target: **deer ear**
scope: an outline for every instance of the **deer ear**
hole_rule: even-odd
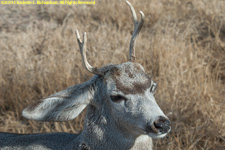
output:
[[[93,98],[94,94],[94,84],[95,78],[92,78],[92,79],[82,84],[70,87],[69,88],[54,94],[45,99],[40,100],[24,109],[22,113],[25,118],[34,120],[51,121],[64,121],[73,119],[79,115],[82,111],[90,102]]]

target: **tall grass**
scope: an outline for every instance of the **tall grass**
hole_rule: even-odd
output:
[[[94,66],[101,66],[108,63],[121,63],[127,61],[129,42],[133,28],[130,10],[123,1],[102,0],[93,5],[60,5],[56,6],[48,5],[1,5],[0,24],[0,132],[27,133],[64,132],[78,133],[82,130],[84,114],[72,121],[55,123],[29,121],[23,118],[21,114],[22,109],[39,99],[78,83],[88,80],[92,75],[84,69],[75,36],[75,29],[87,32],[88,40],[88,58]],[[146,17],[144,26],[138,38],[136,45],[137,62],[141,63],[146,70],[159,85],[156,97],[158,103],[172,123],[172,131],[166,138],[154,141],[156,150],[193,150],[221,150],[225,148],[225,26],[225,1],[219,0],[212,1],[208,0],[133,0],[131,2],[136,10],[142,10]]]

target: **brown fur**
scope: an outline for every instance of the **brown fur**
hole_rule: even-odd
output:
[[[139,64],[133,63],[132,68],[128,68],[131,66],[127,66],[123,69],[125,70],[120,70],[117,68],[116,67],[111,69],[112,77],[115,82],[117,89],[121,91],[125,94],[143,94],[146,90],[146,89],[150,87],[151,83],[151,78],[146,74],[145,73],[142,69]],[[129,82],[129,84],[123,83],[121,82],[121,78],[130,78],[132,82]],[[134,78],[138,78],[138,80],[136,79]],[[138,75],[137,73],[138,71]]]
[[[130,87],[131,86],[127,86],[121,83],[120,80],[115,80],[116,84],[116,87],[125,94],[143,94],[146,90],[146,89],[150,87],[151,83],[151,79],[150,78],[147,82],[143,83],[136,82],[132,84],[134,85]]]

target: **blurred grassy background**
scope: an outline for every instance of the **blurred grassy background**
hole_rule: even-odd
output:
[[[101,66],[108,63],[121,63],[127,61],[129,42],[133,28],[133,23],[130,11],[124,1],[118,0],[96,0],[96,5],[0,5],[0,16],[0,132],[25,133],[66,132],[78,133],[82,130],[84,114],[72,121],[55,123],[29,121],[23,118],[21,114],[22,109],[39,99],[78,83],[88,80],[93,75],[84,69],[76,40],[75,29],[87,32],[88,40],[87,44],[89,61],[95,66]],[[225,0],[130,0],[137,11],[141,10],[146,14],[145,23],[136,43],[137,62],[141,63],[146,70],[159,85],[156,97],[158,103],[165,113],[172,120],[172,131],[165,139],[154,140],[155,150],[220,150],[225,149],[225,26]]]

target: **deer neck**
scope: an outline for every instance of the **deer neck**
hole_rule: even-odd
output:
[[[79,144],[82,145],[86,145],[84,146],[88,148],[87,149],[95,150],[96,149],[100,150],[115,149],[122,149],[127,150],[131,149],[135,142],[136,136],[132,136],[124,131],[124,130],[118,127],[113,119],[113,118],[106,117],[107,113],[106,112],[102,113],[102,112],[95,109],[90,106],[90,107],[87,112],[87,118],[84,129],[80,136]]]

